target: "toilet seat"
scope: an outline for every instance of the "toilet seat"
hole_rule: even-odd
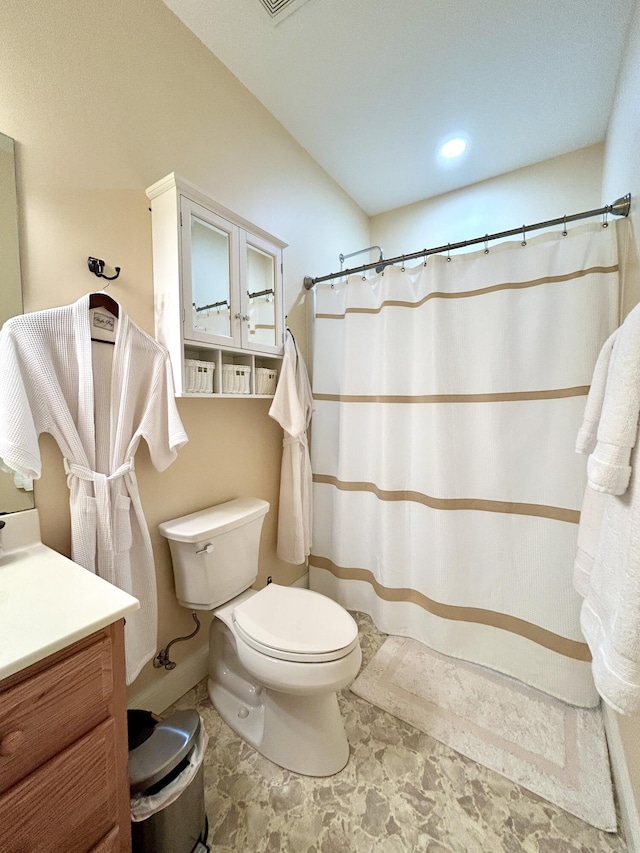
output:
[[[325,596],[307,589],[270,584],[234,608],[232,617],[234,628],[239,638],[254,649],[270,657],[291,661],[298,661],[310,663],[337,660],[349,654],[358,644],[358,629],[354,619],[342,606]]]

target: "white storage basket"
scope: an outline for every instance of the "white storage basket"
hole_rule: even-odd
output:
[[[278,373],[277,369],[273,368],[256,368],[256,389],[255,393],[258,395],[273,395],[275,392]]]
[[[251,367],[247,365],[228,363],[222,365],[222,393],[235,394],[251,394]]]
[[[215,365],[213,362],[197,360],[198,359],[185,359],[185,391],[188,393],[213,393],[213,380]]]

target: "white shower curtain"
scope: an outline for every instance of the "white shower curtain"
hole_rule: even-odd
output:
[[[314,352],[312,448],[314,525],[309,584],[349,608],[369,613],[381,631],[414,638],[443,653],[494,668],[574,704],[589,706],[599,701],[591,677],[589,652],[579,629],[580,599],[572,587],[572,566],[585,479],[584,460],[573,451],[597,354],[618,321],[618,272],[615,228],[595,224],[556,234],[492,246],[488,252],[433,258],[412,269],[390,268],[366,282],[360,274],[340,283],[317,285]]]

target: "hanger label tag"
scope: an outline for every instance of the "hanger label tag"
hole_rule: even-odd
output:
[[[115,324],[115,318],[112,316],[94,312],[93,317],[93,324],[94,328],[109,332],[114,332]]]

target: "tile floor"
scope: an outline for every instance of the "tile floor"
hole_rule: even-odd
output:
[[[325,780],[300,776],[280,768],[261,756],[234,734],[213,709],[206,693],[206,682],[202,682],[169,710],[195,706],[204,719],[210,739],[205,760],[205,798],[210,827],[209,842],[217,853],[431,853],[616,853],[627,850],[621,837],[600,831],[465,757],[345,690],[339,698],[352,751],[346,769]],[[359,624],[364,667],[385,639],[363,614],[354,614]]]

